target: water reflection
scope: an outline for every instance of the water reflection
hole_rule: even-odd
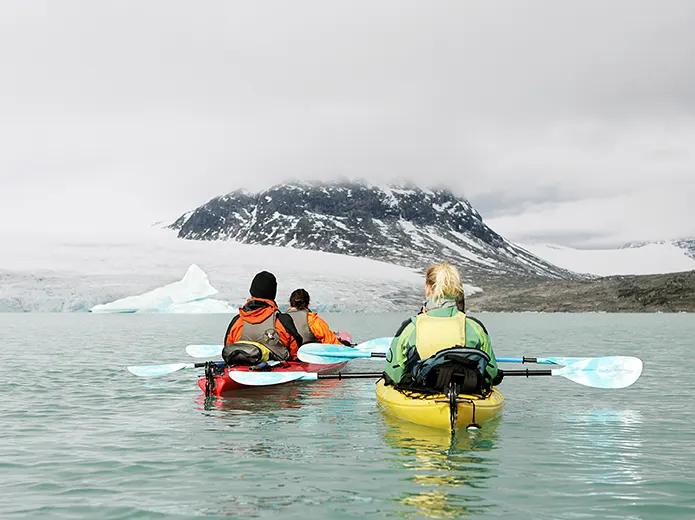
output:
[[[642,429],[643,421],[641,412],[636,410],[595,410],[587,412],[567,414],[566,419],[566,430],[563,436],[564,451],[569,460],[574,462],[581,470],[576,472],[575,480],[588,484],[609,484],[632,485],[642,483],[646,477],[641,473],[643,452]],[[639,498],[635,491],[635,496],[625,496],[620,498]]]
[[[294,382],[285,384],[269,386],[261,386],[237,391],[224,397],[205,397],[202,393],[197,397],[196,402],[201,410],[208,412],[222,412],[216,416],[222,418],[228,418],[236,415],[255,414],[264,414],[271,417],[275,411],[301,408],[311,401],[318,400],[325,400],[334,392],[334,388],[339,385],[341,381],[329,379],[318,383]]]
[[[497,475],[492,467],[497,463],[489,454],[498,441],[497,429],[501,419],[487,421],[482,430],[470,432],[460,429],[452,439],[450,432],[408,423],[383,415],[386,426],[383,436],[385,441],[395,449],[393,457],[388,459],[395,466],[408,471],[403,490],[394,500],[409,508],[397,511],[402,517],[424,516],[430,518],[460,518],[490,510],[491,505],[486,500],[488,480]]]
[[[239,456],[243,455],[256,457],[277,458],[278,450],[283,450],[284,458],[297,459],[312,455],[312,446],[304,444],[307,438],[318,434],[325,424],[334,423],[344,415],[353,411],[351,406],[342,411],[339,399],[334,398],[339,380],[327,380],[316,383],[299,382],[240,390],[225,397],[206,397],[202,394],[196,397],[197,407],[204,415],[221,421],[208,424],[210,430],[234,434],[232,438],[220,438],[212,449],[229,452]],[[294,433],[280,437],[276,434],[280,430]],[[333,435],[323,434],[322,440]],[[200,447],[209,450],[209,445]]]

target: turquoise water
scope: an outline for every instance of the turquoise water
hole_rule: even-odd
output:
[[[561,378],[508,378],[501,386],[506,399],[504,415],[475,433],[459,432],[453,442],[447,434],[390,419],[376,409],[373,381],[358,379],[295,383],[205,403],[195,383],[198,372],[191,370],[156,379],[141,379],[126,372],[125,365],[189,361],[182,347],[190,343],[219,343],[229,319],[223,316],[44,314],[0,314],[1,367],[0,518],[348,518],[648,518],[695,518],[695,406],[695,387],[690,360],[695,336],[695,315],[529,314],[482,314],[498,355],[637,355],[646,362],[643,377],[632,387],[619,391],[586,388]],[[351,330],[356,341],[393,333],[404,315],[327,315],[334,329]],[[352,370],[374,370],[378,361],[358,360]]]

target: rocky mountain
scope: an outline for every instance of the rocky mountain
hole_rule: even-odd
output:
[[[574,278],[574,274],[544,261],[506,239],[488,227],[469,201],[442,189],[431,190],[408,186],[385,186],[351,182],[329,184],[319,183],[296,183],[277,185],[259,193],[240,190],[213,199],[180,217],[168,227],[178,230],[179,238],[191,240],[232,240],[245,243],[281,246],[322,251],[371,258],[406,266],[420,268],[445,259],[459,266],[466,280],[475,282],[504,276],[529,277]]]
[[[695,259],[695,238],[691,237],[692,238],[685,238],[681,239],[673,240],[673,244],[679,247],[684,250],[687,255]]]
[[[535,280],[530,283],[516,284],[509,284],[503,288],[491,287],[486,291],[475,294],[467,299],[467,308],[472,311],[506,312],[513,311],[554,312],[695,312],[695,270],[688,272],[648,275],[613,276],[583,280]]]

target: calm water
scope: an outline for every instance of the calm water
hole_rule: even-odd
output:
[[[498,355],[637,355],[645,361],[644,375],[633,387],[622,390],[593,390],[559,378],[509,378],[501,384],[506,400],[504,416],[475,433],[461,432],[452,443],[447,434],[386,418],[376,407],[373,382],[366,380],[323,381],[280,386],[205,404],[196,385],[197,371],[185,371],[158,379],[141,379],[126,372],[125,365],[187,361],[183,347],[189,343],[219,342],[228,322],[225,316],[0,314],[0,396],[0,517],[73,518],[344,518],[372,517],[413,518],[695,518],[695,384],[690,361],[695,339],[695,315],[604,315],[482,314]],[[393,333],[403,316],[327,315],[333,328],[352,331],[355,341]],[[379,361],[359,360],[352,370],[380,368]]]

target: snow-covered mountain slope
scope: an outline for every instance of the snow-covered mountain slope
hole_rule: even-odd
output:
[[[82,241],[63,241],[40,242],[33,240],[2,239],[4,248],[0,260],[0,312],[15,311],[86,311],[93,306],[155,289],[180,278],[189,265],[195,263],[209,275],[210,282],[220,292],[214,296],[237,307],[245,301],[253,274],[261,270],[269,270],[277,276],[279,286],[277,302],[285,305],[292,290],[302,286],[312,295],[312,306],[318,310],[355,311],[415,310],[423,299],[423,276],[413,269],[367,259],[314,251],[226,242],[212,242],[179,240],[171,230],[151,229],[136,238],[114,241],[86,238]],[[468,285],[468,293],[476,289]]]
[[[684,254],[694,259],[695,259],[695,238],[691,237],[682,238],[671,240],[649,241],[631,242],[624,245],[619,249],[631,249],[640,248],[649,245],[671,245],[683,250]]]
[[[566,278],[573,274],[540,259],[502,237],[486,225],[479,214],[466,199],[441,189],[430,190],[409,186],[385,186],[347,182],[330,184],[316,183],[297,183],[278,185],[259,193],[251,193],[241,190],[216,198],[183,215],[171,225],[180,238],[192,240],[232,240],[250,244],[261,244],[324,251],[385,261],[406,266],[423,267],[445,259],[459,266],[466,280],[483,280],[491,276],[539,276]]]
[[[617,249],[595,250],[582,250],[547,244],[526,244],[522,246],[538,256],[556,265],[581,273],[588,273],[600,276],[619,275],[659,274],[686,271],[695,269],[695,257],[689,255],[687,250],[670,242],[631,244],[630,246]]]

